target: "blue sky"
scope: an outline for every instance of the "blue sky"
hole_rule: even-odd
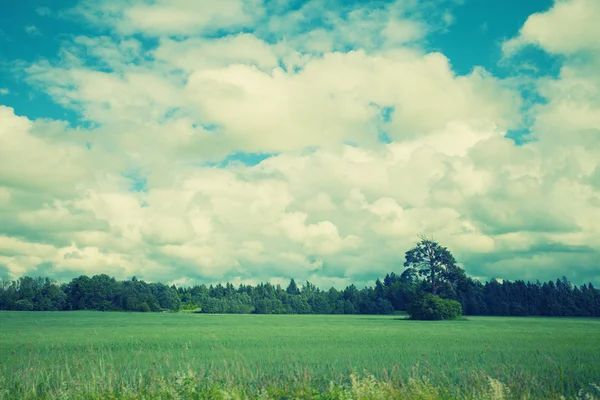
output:
[[[469,274],[484,279],[553,279],[564,274],[580,282],[599,279],[597,261],[598,178],[597,100],[593,93],[598,82],[594,19],[600,12],[594,0],[462,1],[453,0],[350,2],[232,0],[219,3],[166,2],[42,1],[3,2],[0,18],[0,121],[5,127],[0,174],[0,227],[0,271],[12,277],[34,272],[43,264],[45,272],[61,279],[80,273],[106,272],[119,277],[135,275],[151,280],[198,282],[308,279],[324,286],[363,283],[401,267],[402,255],[421,233],[431,234],[453,249]]]

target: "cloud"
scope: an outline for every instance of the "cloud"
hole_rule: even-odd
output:
[[[32,25],[28,25],[24,27],[25,32],[30,35],[33,36],[41,36],[42,34],[42,32],[36,26]]]
[[[13,110],[0,105],[0,141],[2,145],[0,149],[0,184],[7,187],[23,190],[38,190],[53,196],[67,195],[74,192],[74,184],[85,186],[87,180],[95,176],[95,167],[106,155],[97,153],[71,143],[61,143],[57,145],[46,138],[34,135],[41,130],[51,134],[55,127],[50,124],[40,124],[15,115]]]
[[[10,94],[10,90],[7,88],[0,88],[0,95],[6,95]]]
[[[43,187],[34,187],[30,195],[15,186],[4,187],[0,195],[7,223],[22,229],[5,238],[4,262],[13,275],[33,271],[41,262],[52,262],[51,274],[108,272],[119,277],[135,275],[157,280],[174,280],[173,271],[195,282],[213,282],[228,279],[268,280],[275,277],[294,277],[341,284],[367,279],[394,270],[419,233],[432,234],[454,252],[470,274],[518,278],[518,270],[503,266],[522,260],[523,252],[546,240],[594,249],[593,235],[600,223],[592,192],[582,183],[558,181],[550,177],[561,165],[541,169],[545,156],[540,148],[519,147],[503,137],[485,135],[465,153],[445,152],[426,144],[393,143],[378,151],[346,146],[339,150],[318,150],[308,154],[283,154],[266,159],[256,166],[237,165],[226,169],[194,166],[170,168],[168,180],[153,180],[154,171],[149,171],[149,190],[144,193],[130,192],[115,172],[104,169],[105,181],[95,179],[60,202]],[[526,263],[531,266],[531,276],[547,276],[543,256]],[[26,132],[27,120],[5,113],[2,121],[14,120],[13,127],[21,123]],[[485,155],[492,149],[502,150],[495,159]],[[487,263],[479,258],[482,253],[493,257]],[[558,229],[550,225],[558,218]],[[542,254],[553,254],[550,246]],[[40,194],[46,194],[46,200],[39,201]],[[573,152],[565,147],[564,156]],[[82,178],[68,178],[75,183]]]
[[[64,107],[77,111],[80,121],[31,120],[0,105],[0,262],[12,277],[39,271],[59,277],[106,272],[119,278],[135,275],[149,280],[169,282],[286,282],[290,277],[324,286],[368,282],[390,271],[401,272],[403,256],[421,234],[431,235],[450,248],[470,275],[484,277],[554,279],[568,268],[577,280],[598,279],[594,267],[599,251],[600,168],[598,75],[595,61],[565,60],[558,77],[537,78],[530,86],[546,100],[523,111],[523,101],[514,78],[504,80],[477,66],[467,75],[456,75],[444,54],[426,51],[422,44],[430,33],[442,30],[453,20],[430,3],[398,2],[376,9],[357,7],[319,13],[316,1],[291,11],[288,4],[125,1],[80,3],[74,10],[104,32],[100,37],[87,33],[67,38],[56,57],[34,61],[24,68],[25,81]],[[519,45],[533,41],[551,53],[557,48],[532,33],[549,18],[569,18],[569,3],[559,3],[547,13],[530,17],[517,40]],[[273,154],[259,163],[234,162],[219,168],[210,165],[242,151]],[[508,131],[526,124],[535,140],[519,146],[506,137]],[[132,188],[132,178],[146,181],[143,190]],[[592,45],[583,43],[572,48],[588,51]],[[386,144],[379,139],[383,133],[391,140]],[[541,21],[526,29],[531,19]]]
[[[43,16],[50,16],[53,14],[52,10],[48,7],[37,7],[36,10],[35,10],[38,15]]]
[[[503,48],[508,56],[520,50],[526,45],[531,44],[536,45],[548,53],[559,55],[564,58],[557,78],[546,77],[535,81],[535,88],[545,102],[534,107],[532,111],[535,117],[531,131],[548,146],[565,145],[582,145],[588,150],[580,153],[581,158],[575,162],[584,164],[587,171],[594,168],[595,164],[589,157],[595,157],[598,147],[598,133],[600,129],[600,99],[597,88],[600,83],[600,75],[596,72],[600,69],[599,44],[594,38],[600,35],[600,29],[596,22],[600,17],[600,4],[594,1],[582,0],[556,1],[552,8],[545,12],[532,15],[527,19],[518,36],[504,43]]]
[[[506,54],[510,55],[527,45],[536,45],[551,53],[570,55],[583,51],[600,51],[600,45],[596,39],[600,34],[600,27],[597,22],[600,18],[600,3],[594,0],[555,0],[554,6],[548,11],[531,15],[520,30],[519,35],[503,44],[503,49]]]
[[[82,17],[95,24],[109,26],[119,33],[124,35],[140,33],[150,36],[184,36],[224,29],[238,29],[252,24],[262,13],[262,2],[258,0],[231,0],[224,2],[200,2],[188,0],[160,0],[156,2],[142,1],[127,1],[115,3],[107,2],[83,1],[71,12]]]
[[[155,59],[169,64],[175,68],[179,68],[189,73],[200,70],[212,68],[224,68],[232,64],[237,64],[253,66],[262,71],[270,72],[279,66],[279,59],[276,49],[264,41],[251,34],[237,34],[215,39],[193,38],[182,40],[163,39],[160,44],[153,52]]]
[[[483,129],[507,129],[518,125],[519,97],[505,84],[479,67],[466,76],[455,76],[446,58],[438,53],[425,54],[414,52],[370,55],[362,50],[328,53],[322,56],[307,56],[298,72],[293,72],[294,61],[287,45],[270,45],[248,33],[215,40],[195,38],[178,41],[164,39],[153,51],[153,60],[141,61],[139,44],[126,44],[130,39],[112,41],[106,37],[94,39],[79,37],[74,41],[84,49],[69,51],[68,62],[55,65],[43,62],[32,65],[28,70],[30,82],[42,88],[59,103],[79,110],[87,119],[99,122],[112,132],[124,129],[116,125],[133,124],[140,128],[128,138],[132,147],[148,146],[149,130],[155,130],[160,149],[172,147],[175,152],[196,150],[205,155],[208,149],[222,157],[231,152],[239,151],[268,153],[301,149],[312,146],[334,146],[344,141],[370,146],[376,143],[381,128],[383,107],[394,111],[385,125],[387,135],[394,140],[411,140],[420,135],[433,134],[460,123]],[[83,67],[82,56],[90,54],[99,58],[103,65],[118,65],[113,73]],[[215,126],[217,134],[203,130],[200,126]],[[170,132],[167,138],[163,133],[166,129]],[[289,64],[286,71],[280,64]],[[129,63],[136,58],[139,63]]]

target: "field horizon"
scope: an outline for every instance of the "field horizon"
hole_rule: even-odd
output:
[[[575,398],[582,393],[596,394],[594,385],[600,384],[600,334],[600,320],[589,318],[507,317],[469,317],[463,320],[434,322],[405,320],[401,315],[267,315],[99,312],[89,311],[55,312],[11,312],[0,312],[0,398],[104,398],[110,395],[120,398],[225,398],[222,393],[235,393],[235,398],[344,398],[327,396],[335,388],[352,391],[360,388],[388,393],[391,397],[348,397],[353,398],[395,398],[401,394],[407,398],[494,398]]]

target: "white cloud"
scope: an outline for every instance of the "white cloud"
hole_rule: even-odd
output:
[[[43,16],[49,16],[53,14],[52,10],[48,7],[37,7],[36,10],[35,10],[38,15]]]
[[[227,36],[219,39],[191,38],[179,41],[168,39],[163,39],[154,53],[154,57],[158,60],[163,61],[177,68],[190,72],[211,68],[223,68],[233,64],[244,64],[256,66],[261,70],[269,72],[278,67],[278,57],[275,49],[265,42],[250,34],[240,34],[233,36]]]
[[[597,39],[600,35],[600,25],[598,21],[600,17],[600,3],[595,0],[555,0],[553,7],[548,11],[534,14],[529,17],[521,29],[517,37],[504,43],[503,49],[506,54],[510,55],[525,45],[536,45],[551,53],[570,55],[582,51],[600,51],[600,44]]]
[[[6,95],[10,94],[10,90],[7,88],[0,88],[0,95]]]
[[[93,71],[82,67],[56,67],[43,63],[29,67],[30,81],[44,88],[60,103],[81,109],[86,118],[103,123],[107,132],[104,137],[109,140],[117,130],[126,129],[131,132],[125,142],[120,144],[134,151],[141,146],[156,146],[162,151],[170,147],[174,152],[196,150],[205,156],[213,151],[221,155],[232,151],[275,152],[302,149],[309,146],[334,146],[345,140],[369,147],[377,143],[381,107],[394,108],[391,120],[385,127],[393,140],[404,140],[445,130],[449,126],[460,126],[464,129],[502,130],[518,124],[518,97],[498,80],[479,68],[468,76],[454,76],[445,57],[438,53],[424,55],[418,53],[369,55],[363,51],[329,53],[323,56],[306,60],[300,73],[286,72],[278,66],[288,52],[245,34],[213,41],[190,39],[182,42],[164,41],[154,52],[157,61],[128,66],[118,73]],[[93,45],[91,52],[97,56],[106,55],[110,64],[119,60],[110,53],[92,50],[100,42],[78,38],[78,42]],[[199,121],[219,127],[218,136],[192,126]],[[174,70],[188,72],[183,78],[173,74]]]
[[[110,26],[118,32],[125,35],[129,34],[140,33],[153,36],[172,36],[196,34],[220,29],[239,28],[250,25],[263,14],[262,2],[258,0],[231,0],[215,2],[200,2],[192,0],[161,0],[153,2],[141,0],[137,1],[108,2],[84,1],[74,9],[75,15],[81,15],[89,21],[96,24]]]
[[[42,190],[49,194],[58,195],[73,191],[75,185],[85,185],[86,178],[91,178],[94,174],[94,166],[96,162],[101,162],[104,155],[98,155],[94,152],[86,150],[83,146],[77,146],[72,144],[54,145],[43,138],[32,135],[36,124],[23,117],[15,116],[12,109],[0,105],[0,160],[0,184],[30,190]]]
[[[559,0],[548,11],[532,15],[527,19],[518,36],[504,43],[504,50],[507,55],[511,55],[530,43],[536,45],[546,52],[564,57],[559,74],[556,78],[548,77],[536,80],[534,87],[547,102],[535,106],[531,112],[536,116],[531,129],[535,137],[543,141],[543,145],[549,147],[560,145],[580,145],[586,147],[586,151],[580,152],[578,162],[587,165],[583,168],[588,172],[596,165],[592,160],[598,153],[598,132],[600,132],[600,93],[597,89],[600,85],[600,58],[598,54],[600,46],[596,38],[600,36],[600,3],[592,0]]]
[[[50,272],[59,275],[106,272],[121,278],[133,275],[166,282],[267,281],[286,283],[290,277],[338,287],[400,269],[403,254],[421,233],[432,235],[452,250],[471,275],[519,277],[518,264],[524,260],[534,278],[557,278],[544,265],[554,254],[552,249],[534,250],[548,243],[585,247],[590,255],[599,253],[600,212],[598,126],[600,77],[591,64],[566,63],[557,78],[536,80],[536,87],[549,101],[532,109],[534,142],[519,147],[503,135],[522,122],[520,95],[508,83],[477,67],[468,75],[456,75],[444,54],[424,52],[417,43],[429,32],[447,26],[453,19],[440,14],[438,27],[405,16],[411,2],[399,2],[390,9],[371,12],[360,8],[343,17],[332,12],[322,16],[328,28],[308,28],[305,20],[320,16],[314,2],[294,12],[268,18],[269,29],[282,34],[279,38],[266,37],[264,27],[211,40],[204,33],[219,28],[234,30],[263,18],[263,7],[240,2],[86,2],[77,9],[91,22],[110,29],[111,35],[96,37],[77,36],[63,46],[60,59],[35,63],[26,70],[29,82],[98,126],[73,129],[58,121],[32,121],[0,106],[0,261],[15,276],[31,272],[41,263],[51,263]],[[237,151],[276,153],[256,166],[234,163],[225,169],[205,164]],[[137,170],[147,181],[143,192],[130,191],[131,180],[120,174]],[[537,23],[520,34],[554,52],[543,35],[533,35]],[[129,35],[133,32],[160,37],[154,49]],[[386,145],[376,139],[383,130],[394,141]],[[392,111],[386,122],[381,114],[384,107]],[[538,251],[538,256],[527,258],[526,251]],[[573,48],[590,49],[584,41]]]
[[[24,27],[25,32],[28,34],[32,36],[38,36],[42,35],[42,33],[39,28],[33,25],[28,25]]]

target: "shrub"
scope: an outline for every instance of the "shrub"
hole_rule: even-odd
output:
[[[34,307],[33,303],[29,300],[24,300],[26,299],[22,300],[19,300],[14,303],[14,309],[18,311],[31,311],[35,308]]]
[[[418,320],[448,320],[455,319],[462,315],[462,307],[460,303],[454,300],[443,299],[430,293],[427,293],[416,296],[407,311],[411,319]]]
[[[136,308],[136,311],[141,312],[150,312],[152,311],[150,307],[146,302],[141,302],[143,303],[139,303]]]

